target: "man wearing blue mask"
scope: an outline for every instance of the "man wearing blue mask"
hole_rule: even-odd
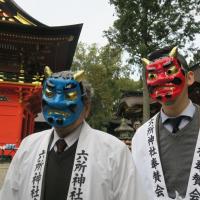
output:
[[[0,200],[95,200],[133,200],[134,187],[133,183],[134,179],[134,168],[132,159],[129,151],[125,144],[114,137],[108,134],[91,128],[84,119],[89,115],[91,100],[91,88],[89,84],[83,80],[83,71],[76,73],[69,71],[65,71],[56,73],[52,73],[49,68],[46,68],[46,78],[43,84],[42,107],[44,118],[54,128],[31,135],[24,139],[10,166],[3,186],[0,195]]]

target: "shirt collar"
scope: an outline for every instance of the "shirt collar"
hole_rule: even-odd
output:
[[[187,107],[181,112],[183,113],[179,113],[181,114],[175,117],[177,117],[182,115],[191,117],[192,118],[195,112],[195,107],[191,101],[190,99],[188,106],[187,104]],[[160,113],[161,119],[163,124],[168,118],[173,118],[168,116],[164,113],[163,109],[162,108]]]
[[[82,124],[76,128],[72,133],[68,135],[64,138],[62,139],[64,139],[66,143],[68,148],[74,144],[78,139],[79,138],[82,126]],[[61,139],[58,135],[55,129],[54,129],[53,133],[54,135],[52,143],[50,149],[51,150],[54,146],[57,141],[57,140]]]

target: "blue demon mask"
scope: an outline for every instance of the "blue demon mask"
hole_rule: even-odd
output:
[[[74,123],[79,117],[84,107],[82,99],[83,93],[80,83],[80,76],[82,76],[83,72],[79,73],[78,72],[78,76],[72,74],[72,72],[68,71],[62,71],[64,72],[55,73],[50,75],[44,82],[43,87],[42,102],[43,114],[45,119],[51,126],[58,127],[65,127],[70,125]]]

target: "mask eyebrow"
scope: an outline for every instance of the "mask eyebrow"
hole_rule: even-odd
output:
[[[156,67],[150,67],[146,69],[148,72],[155,72],[156,71]]]
[[[68,83],[70,84],[66,84],[64,87],[64,91],[65,90],[73,89],[77,87],[77,85],[73,83]]]
[[[48,87],[50,87],[54,88],[56,86],[48,80],[47,81],[46,83]]]
[[[174,63],[171,61],[164,63],[163,66],[165,68],[171,67],[170,66]]]

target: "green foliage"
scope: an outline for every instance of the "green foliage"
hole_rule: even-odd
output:
[[[75,53],[74,61],[72,66],[72,70],[84,70],[86,75],[86,79],[91,83],[94,90],[94,96],[92,100],[92,105],[91,116],[89,120],[90,125],[98,129],[103,129],[103,124],[112,118],[113,112],[113,108],[117,109],[116,108],[119,99],[121,94],[120,90],[130,89],[130,90],[139,88],[142,85],[128,78],[130,73],[130,69],[128,65],[123,65],[121,57],[122,57],[122,52],[120,48],[114,48],[108,45],[100,48],[95,44],[88,46],[80,42]]]
[[[141,57],[147,57],[148,53],[166,46],[177,46],[180,48],[184,47],[187,53],[198,54],[198,55],[194,55],[194,59],[200,59],[198,50],[195,46],[193,42],[200,29],[199,15],[200,7],[200,0],[110,0],[110,4],[114,5],[118,19],[114,23],[113,27],[106,31],[105,34],[111,44],[124,49],[130,54],[130,63],[134,64],[135,67],[142,69],[141,64]],[[145,81],[143,79],[143,121],[146,121],[149,117],[149,102],[148,93]],[[144,69],[141,77],[145,77]]]
[[[107,31],[105,33],[110,42],[127,50],[131,55],[131,63],[140,63],[140,58],[144,56],[146,57],[148,53],[156,49],[171,45],[177,45],[180,47],[184,47],[186,43],[188,45],[185,48],[193,52],[197,50],[194,46],[192,42],[195,38],[195,34],[198,34],[200,29],[200,22],[196,20],[200,10],[200,0],[110,0],[110,3],[115,6],[116,12],[118,19],[114,22],[114,26]]]
[[[193,65],[197,65],[197,64],[200,65],[200,49],[199,50],[198,49],[193,57],[193,60],[190,61],[189,66],[192,67]],[[199,63],[199,64],[198,64],[198,63]]]

